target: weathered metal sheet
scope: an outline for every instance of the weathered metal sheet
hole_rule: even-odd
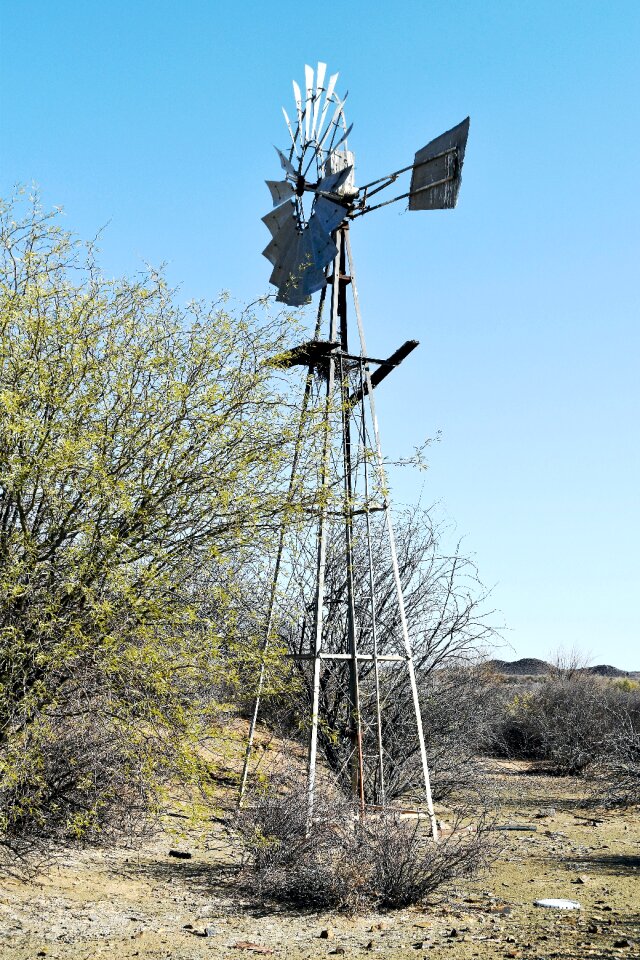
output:
[[[328,156],[324,165],[325,177],[318,186],[318,192],[329,191],[322,185],[333,177],[338,177],[335,184],[331,189],[340,196],[353,197],[359,192],[355,184],[354,169],[355,157],[351,151],[334,149]]]
[[[278,300],[293,306],[299,305],[307,301],[311,294],[321,289],[326,283],[324,272],[313,262],[310,239],[307,233],[299,235],[297,243],[292,247],[288,256],[276,265],[270,278],[270,282],[278,288]]]
[[[326,91],[325,100],[318,125],[316,129],[316,140],[321,143],[321,135],[330,103],[334,95],[335,86],[339,76],[337,72],[336,74],[331,75],[328,86]]]
[[[409,210],[421,210],[453,208],[457,201],[470,121],[467,117],[463,122],[430,142],[415,155],[410,188]]]
[[[279,257],[275,264],[269,281],[278,287],[287,282],[294,276],[299,265],[299,257],[300,235],[297,231],[286,248],[282,249]]]
[[[338,141],[333,145],[332,149],[332,153],[337,151],[341,144],[347,140],[352,131],[353,127],[353,123],[346,128],[344,132]],[[341,116],[344,122],[344,115]]]
[[[326,149],[331,150],[335,133],[337,129],[347,96],[346,94],[342,101],[337,100],[333,115],[321,138],[318,139],[318,149]],[[325,148],[325,143],[329,134],[331,134],[331,138],[329,142],[329,147]]]
[[[295,148],[295,137],[291,123],[288,115],[286,109],[282,106],[282,111],[288,131],[290,135],[292,142],[293,147]]]
[[[306,230],[309,234],[311,242],[313,254],[313,260],[316,267],[322,269],[335,258],[337,251],[336,245],[331,235],[324,229],[314,213],[311,217]]]
[[[314,92],[314,72],[311,66],[305,64],[305,82],[306,90],[305,113],[305,138],[308,142],[310,138],[312,107]]]
[[[293,205],[290,203],[284,203],[263,216],[262,220],[270,231],[274,239],[282,229],[289,229],[289,225],[295,228],[296,224]]]
[[[349,159],[353,162],[353,154],[346,155],[344,154],[337,155],[331,154],[324,166],[324,175],[317,185],[316,193],[320,195],[325,194],[340,194],[342,185],[347,181],[353,170],[353,166],[344,161]]]
[[[346,217],[347,211],[343,205],[335,202],[325,197],[320,197],[315,201],[313,217],[316,217],[319,223],[327,234],[332,233]]]
[[[275,235],[263,252],[263,254],[274,266],[288,256],[291,248],[297,242],[298,232],[296,221],[292,216]]]
[[[297,176],[296,170],[286,156],[276,147],[274,147],[278,155],[282,167],[288,175],[295,179]]]
[[[292,83],[294,93],[294,97],[296,105],[297,119],[298,124],[297,133],[302,140],[303,115],[302,106],[302,100],[300,88],[295,79]]]
[[[278,206],[287,200],[291,199],[295,192],[295,191],[291,184],[287,181],[276,181],[266,180],[266,184],[271,194],[274,207]]]
[[[313,107],[313,111],[311,133],[311,139],[314,140],[316,135],[319,107],[324,89],[324,83],[327,65],[322,62],[318,62],[316,77],[316,90]]]

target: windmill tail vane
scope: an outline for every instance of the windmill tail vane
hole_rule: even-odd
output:
[[[384,360],[367,354],[350,237],[350,222],[383,206],[407,199],[409,211],[453,208],[457,202],[469,128],[469,117],[416,151],[413,162],[357,188],[354,175],[355,159],[347,144],[352,128],[345,119],[346,94],[341,99],[336,90],[339,74],[327,75],[326,64],[319,62],[316,70],[306,65],[304,88],[293,82],[295,111],[283,113],[290,143],[286,153],[275,147],[284,176],[267,182],[273,208],[262,218],[272,237],[263,253],[272,265],[270,281],[277,289],[277,301],[299,307],[320,291],[315,337],[276,360],[281,367],[307,367],[297,438],[287,492],[293,506],[311,409],[321,413],[323,441],[313,454],[318,487],[317,508],[309,520],[309,546],[300,589],[300,610],[313,611],[313,626],[309,631],[306,611],[298,629],[288,633],[287,645],[309,693],[308,824],[312,824],[319,748],[322,744],[328,670],[344,688],[345,709],[341,728],[333,733],[341,745],[343,762],[360,815],[410,796],[426,811],[434,840],[438,838],[409,621],[406,609],[374,399],[375,388],[419,346],[411,339]],[[288,556],[290,530],[284,522],[280,528],[264,626],[264,650],[294,605]],[[397,753],[387,742],[390,729],[406,727],[407,708],[413,717],[413,728],[405,734],[408,752],[419,757],[415,782],[408,786]],[[250,776],[251,757],[266,669],[266,656],[261,664],[238,800],[242,802]],[[340,569],[340,607],[328,610],[335,598],[326,581]],[[409,188],[386,200],[381,194],[410,172]],[[349,302],[356,321],[357,349],[349,345]],[[381,593],[380,576],[392,584],[393,602]],[[329,299],[328,332],[322,335],[323,311]]]

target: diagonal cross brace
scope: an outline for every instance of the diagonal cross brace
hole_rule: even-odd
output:
[[[415,348],[419,346],[419,341],[413,340],[408,340],[390,356],[385,361],[380,361],[380,365],[376,371],[370,375],[370,380],[372,390],[393,371]],[[355,405],[369,393],[369,387],[366,382],[363,387],[354,392],[349,398],[350,403]]]

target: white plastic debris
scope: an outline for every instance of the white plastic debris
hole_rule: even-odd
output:
[[[541,899],[534,901],[534,906],[548,908],[564,910],[578,910],[582,909],[580,903],[576,901],[567,899],[561,899],[550,898],[546,899]]]

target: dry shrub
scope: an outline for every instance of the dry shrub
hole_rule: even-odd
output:
[[[246,805],[237,814],[235,825],[245,853],[247,874],[257,878],[260,893],[310,907],[330,907],[357,909],[365,899],[363,889],[366,872],[355,841],[353,806],[339,791],[325,785],[316,792],[312,830],[307,832],[307,793],[294,773],[287,770],[272,779],[267,787],[249,797]]]
[[[235,826],[246,856],[245,875],[251,886],[256,879],[261,894],[310,908],[331,908],[349,911],[380,907],[397,908],[420,902],[453,880],[473,875],[488,861],[491,851],[485,815],[478,817],[472,830],[462,828],[461,815],[454,824],[452,833],[434,845],[427,821],[403,818],[397,811],[372,813],[361,822],[356,807],[332,784],[323,783],[316,791],[312,827],[307,831],[307,791],[287,773],[260,793],[249,797],[247,804],[237,815]]]
[[[623,702],[617,704],[609,723],[610,733],[603,745],[600,759],[596,766],[594,778],[597,786],[596,801],[610,807],[626,807],[640,804],[640,699],[634,690]]]
[[[372,905],[383,907],[400,908],[421,902],[453,881],[473,876],[491,860],[494,846],[489,838],[487,817],[482,816],[470,827],[465,825],[466,818],[457,816],[452,832],[435,844],[424,822],[413,819],[403,819],[397,812],[389,812],[377,818],[366,821],[361,830],[362,841],[371,873],[369,883]]]
[[[154,793],[152,773],[147,750],[115,725],[85,714],[72,717],[53,717],[42,718],[14,736],[0,756],[0,824],[1,846],[17,868],[20,863],[27,869],[29,860],[36,862],[50,855],[58,845],[79,842],[104,843],[121,834],[133,839],[148,827]],[[3,862],[11,862],[5,855]]]
[[[615,795],[619,781],[627,783],[637,777],[638,755],[637,745],[640,728],[640,696],[633,685],[610,681],[584,672],[569,673],[558,671],[525,692],[505,696],[502,705],[502,715],[496,724],[488,749],[496,755],[544,761],[554,773],[565,775],[579,775],[589,768],[595,773],[600,772]]]

